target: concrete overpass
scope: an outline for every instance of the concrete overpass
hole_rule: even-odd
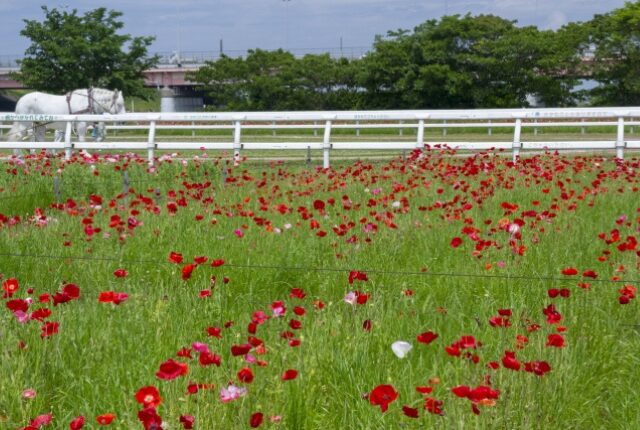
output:
[[[161,110],[165,112],[188,111],[197,111],[202,109],[203,105],[203,96],[196,90],[197,84],[187,79],[185,75],[189,72],[197,71],[201,65],[192,65],[181,67],[173,65],[163,66],[150,69],[144,72],[145,78],[145,86],[158,89],[161,97]],[[20,70],[15,67],[0,68],[0,90],[22,89],[26,88],[22,84],[11,77],[11,73]]]
[[[198,70],[201,65],[190,65],[184,67],[170,66],[153,68],[144,72],[145,78],[145,85],[148,87],[160,88],[165,87],[191,87],[197,84],[186,79],[186,73]],[[12,72],[16,72],[20,69],[13,67],[0,68],[0,89],[21,89],[25,88],[22,84],[14,80],[10,75]]]

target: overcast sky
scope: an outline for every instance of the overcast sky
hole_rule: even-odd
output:
[[[386,34],[387,30],[410,29],[429,19],[438,18],[445,14],[493,14],[517,21],[521,25],[536,25],[542,29],[556,28],[568,22],[589,20],[594,14],[603,13],[624,5],[624,0],[212,0],[101,0],[46,1],[49,7],[76,9],[81,13],[102,6],[123,12],[124,32],[137,36],[150,35],[157,37],[151,52],[184,51],[218,51],[221,38],[225,52],[230,53],[254,48],[273,49],[281,47],[290,50],[339,48],[341,39],[345,51],[349,52],[351,47],[370,47],[376,34]],[[43,20],[43,14],[40,8],[45,0],[0,0],[0,56],[21,55],[28,45],[28,40],[19,35],[24,19]]]

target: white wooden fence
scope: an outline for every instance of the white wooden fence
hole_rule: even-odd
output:
[[[622,159],[625,149],[640,149],[640,140],[625,139],[625,128],[640,127],[640,107],[597,108],[503,109],[479,110],[348,111],[197,113],[142,113],[119,115],[20,115],[0,112],[0,130],[9,128],[13,121],[60,126],[65,131],[63,141],[33,142],[34,132],[24,141],[0,141],[0,149],[37,149],[64,150],[68,159],[74,150],[147,150],[149,163],[153,163],[156,150],[230,150],[238,160],[241,150],[323,150],[323,167],[329,167],[331,150],[408,150],[424,148],[430,142],[425,142],[425,130],[434,128],[443,129],[442,138],[436,142],[454,149],[471,151],[510,150],[515,163],[522,150],[615,150],[616,157]],[[81,143],[73,133],[75,122],[107,123],[106,130],[125,130],[138,135],[139,139],[115,140],[123,134],[110,136],[104,141],[87,140]],[[536,129],[559,127],[580,129],[582,133],[579,140],[553,140],[553,130],[545,134],[550,140],[522,140],[522,130],[527,127]],[[389,141],[371,141],[348,138],[368,129],[397,129],[397,136],[409,128],[416,138],[409,140],[407,136]],[[445,130],[455,128],[487,129],[487,141],[451,141]],[[214,139],[207,135],[200,136],[201,140],[179,141],[175,136],[167,135],[167,131],[186,131],[207,130],[229,130],[228,138]],[[282,138],[255,140],[259,135],[243,140],[243,131],[266,130],[274,133],[278,130],[301,130],[296,139]],[[615,127],[615,140],[586,140],[586,129],[599,126]],[[491,131],[496,128],[511,128],[513,132],[510,141],[497,141]],[[348,129],[355,133],[337,137],[332,130]]]

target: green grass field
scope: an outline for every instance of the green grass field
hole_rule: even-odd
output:
[[[464,159],[433,151],[422,156],[371,161],[336,160],[329,171],[297,163],[254,163],[250,160],[235,169],[223,158],[194,161],[165,160],[150,173],[143,159],[122,157],[116,162],[100,161],[91,168],[80,160],[65,164],[60,158],[26,157],[24,165],[5,161],[0,178],[0,272],[7,291],[16,279],[20,288],[4,299],[0,319],[0,428],[24,428],[36,417],[52,413],[50,428],[68,428],[74,417],[85,416],[87,428],[97,428],[96,416],[115,414],[109,429],[144,428],[135,395],[141,387],[156,386],[163,400],[141,416],[151,429],[157,413],[166,429],[188,428],[186,415],[194,418],[196,429],[250,428],[258,411],[265,415],[260,428],[305,429],[548,429],[628,429],[640,421],[636,392],[639,384],[640,321],[634,292],[638,281],[638,158],[618,163],[610,155],[530,156],[513,166],[509,158],[486,154]],[[188,373],[170,380],[155,375],[169,358],[188,365]],[[231,384],[247,390],[240,398],[223,403],[220,392]],[[389,384],[397,394],[381,400],[389,409],[382,413],[375,387]],[[399,339],[413,345],[405,358],[397,358],[390,346]],[[121,304],[100,302],[109,291],[129,295]],[[79,298],[59,294],[56,306],[51,301],[70,283],[79,286]],[[418,335],[430,331],[438,335],[430,344],[418,341]],[[246,344],[251,351],[234,356],[231,347]],[[57,334],[46,335],[47,322],[59,324]],[[185,259],[177,265],[168,260],[173,251]],[[352,271],[364,272],[366,280],[349,279]],[[282,378],[290,368],[298,372],[295,379]],[[577,275],[563,275],[566,268],[576,268]],[[123,278],[113,275],[118,268],[128,272]],[[190,268],[195,257],[209,258]],[[543,374],[542,361],[551,369]]]

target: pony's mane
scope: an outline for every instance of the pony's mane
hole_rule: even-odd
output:
[[[102,88],[92,88],[91,90],[94,97],[97,96],[105,96],[112,97],[114,92],[114,91]],[[87,90],[86,88],[81,90],[86,91],[88,92],[88,89]]]

